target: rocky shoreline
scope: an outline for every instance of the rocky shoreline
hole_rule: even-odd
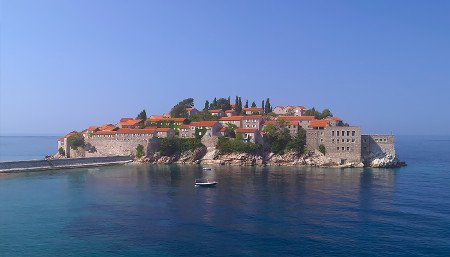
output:
[[[220,154],[217,150],[203,147],[194,150],[170,156],[161,156],[159,153],[133,160],[137,163],[168,164],[193,164],[216,165],[245,166],[303,166],[326,167],[354,167],[393,168],[406,166],[405,162],[400,161],[397,157],[388,155],[378,156],[372,156],[371,159],[357,163],[353,162],[339,163],[318,151],[312,151],[308,153],[300,155],[294,152],[289,152],[281,155],[272,153],[254,154],[242,153]]]

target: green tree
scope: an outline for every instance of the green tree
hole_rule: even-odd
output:
[[[65,156],[65,152],[63,148],[61,146],[58,150],[59,154],[63,156]]]
[[[306,132],[303,128],[299,127],[298,131],[296,136],[291,139],[288,143],[286,147],[288,150],[292,150],[300,154],[305,152],[304,151],[306,143]]]
[[[170,111],[171,117],[178,118],[187,118],[188,114],[186,108],[190,108],[194,106],[194,99],[192,98],[186,98],[174,106]]]
[[[265,111],[264,109],[265,114],[267,114],[271,112],[272,111],[271,107],[270,100],[271,99],[267,98],[265,104]]]
[[[67,142],[71,149],[77,150],[79,146],[80,147],[84,147],[85,145],[85,141],[83,135],[79,133],[76,133],[67,138]]]
[[[215,98],[214,97],[213,101],[210,106],[210,109],[217,109],[218,108],[217,99]]]
[[[322,144],[320,145],[319,146],[319,151],[324,155],[326,155],[326,149],[324,145]]]
[[[327,108],[323,110],[321,114],[321,119],[327,118],[328,117],[332,117],[333,115],[329,109]]]
[[[241,97],[237,97],[236,106],[235,105],[235,110],[238,116],[239,115],[240,115],[242,111],[242,104]]]
[[[140,144],[138,144],[138,146],[136,148],[136,157],[139,158],[143,157],[144,155],[144,146]]]
[[[286,148],[287,145],[291,139],[290,133],[288,129],[287,130],[286,125],[284,121],[279,121],[278,124],[274,125],[271,124],[266,126],[263,130],[264,133],[265,131],[267,141],[269,145],[270,149],[270,151],[277,154],[279,153],[283,153]]]
[[[235,132],[238,127],[237,125],[231,123],[227,123],[226,126],[228,129],[228,136],[234,138],[236,137],[236,132]]]
[[[228,100],[224,98],[220,98],[216,101],[217,109],[227,110],[231,109],[231,107]]]
[[[143,110],[137,115],[136,119],[139,120],[144,120],[144,122],[147,118],[147,115],[145,109]]]
[[[261,109],[262,107],[263,113],[265,113],[265,102],[266,101],[262,100]]]
[[[208,100],[206,100],[205,103],[203,110],[209,110],[209,107],[210,105]]]
[[[253,101],[251,105],[251,107],[257,107],[256,103]]]
[[[249,106],[248,100],[247,99],[244,107],[244,108],[248,108]]]

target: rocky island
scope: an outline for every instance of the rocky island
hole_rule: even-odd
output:
[[[241,97],[237,97],[232,105],[229,97],[206,101],[203,110],[196,109],[192,98],[185,99],[174,106],[169,113],[147,117],[146,110],[141,111],[135,118],[121,118],[117,123],[98,126],[91,126],[79,132],[73,131],[58,139],[58,153],[52,158],[67,158],[121,156],[131,156],[138,162],[161,164],[173,164],[240,165],[269,165],[337,167],[398,167],[406,165],[396,157],[394,135],[366,135],[361,133],[361,127],[352,126],[335,116],[327,108],[320,112],[314,108],[308,109],[303,106],[271,106],[270,99],[265,99],[259,107],[253,102],[250,106],[247,100],[243,106]]]

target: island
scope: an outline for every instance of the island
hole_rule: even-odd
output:
[[[56,159],[65,158],[80,158],[118,156],[130,156],[137,162],[164,164],[177,163],[181,164],[254,165],[289,165],[331,167],[398,167],[406,165],[396,156],[394,135],[370,134],[362,134],[360,126],[353,126],[334,116],[328,108],[320,111],[302,106],[272,106],[269,97],[258,106],[254,101],[250,105],[248,99],[243,105],[241,97],[237,96],[232,104],[230,98],[215,98],[211,101],[206,101],[203,109],[194,108],[194,98],[187,98],[174,105],[168,114],[147,116],[146,110],[141,111],[135,118],[127,117],[122,118],[115,123],[91,126],[81,131],[73,131],[58,139],[58,152],[50,158]]]

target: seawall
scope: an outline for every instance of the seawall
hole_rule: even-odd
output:
[[[111,165],[124,164],[132,161],[133,160],[131,156],[109,156],[107,157],[78,158],[76,158],[45,160],[15,161],[7,162],[0,162],[0,173],[14,172],[33,171],[45,170],[62,169],[72,168],[89,167],[93,167]]]

